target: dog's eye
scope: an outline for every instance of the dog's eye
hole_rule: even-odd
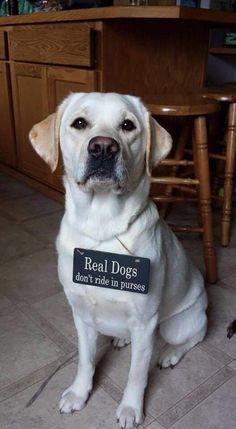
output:
[[[84,118],[80,117],[78,118],[76,118],[71,125],[73,128],[80,129],[78,130],[84,129],[86,128],[88,124],[86,120]]]
[[[122,130],[125,131],[132,131],[136,128],[134,124],[131,120],[127,119],[121,124],[121,126]]]

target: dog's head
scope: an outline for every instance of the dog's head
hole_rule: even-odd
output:
[[[169,153],[171,146],[171,136],[151,116],[139,98],[131,96],[112,93],[73,93],[64,100],[55,113],[33,127],[29,135],[30,140],[35,150],[50,166],[53,172],[58,164],[59,142],[61,148],[66,174],[77,182],[80,187],[86,191],[111,189],[117,193],[122,193],[136,184],[144,172],[150,175],[152,167],[154,166]]]

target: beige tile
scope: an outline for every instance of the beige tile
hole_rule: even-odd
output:
[[[173,429],[197,429],[202,428],[227,429],[231,429],[235,427],[236,417],[236,391],[235,387],[236,383],[236,376],[220,387],[204,401],[185,416],[177,423],[170,427]]]
[[[0,421],[1,429],[73,429],[77,428],[90,429],[118,429],[115,413],[116,413],[117,403],[110,398],[101,388],[97,387],[91,396],[86,407],[82,411],[74,413],[73,415],[60,415],[58,408],[58,402],[61,394],[66,387],[71,384],[76,370],[75,364],[71,364],[62,370],[53,378],[34,404],[29,408],[25,409],[25,405],[38,388],[39,383],[0,404]]]
[[[236,266],[235,269],[229,273],[225,276],[224,277],[222,281],[222,286],[226,285],[229,289],[231,292],[236,293]],[[235,251],[235,259],[236,257],[236,249]]]
[[[123,348],[119,350],[115,350],[112,346],[102,358],[100,362],[99,366],[104,373],[114,381],[116,385],[120,387],[123,391],[127,383],[128,373],[130,365],[131,352],[131,348],[129,344],[129,346]]]
[[[71,307],[70,306],[63,291],[40,301],[34,304],[32,308],[37,309],[37,312],[41,314],[50,324],[52,326],[66,338],[77,347],[77,332],[74,324]],[[108,343],[109,345],[111,339],[105,336],[99,335],[98,340],[98,348],[102,347]]]
[[[41,194],[37,193],[33,193],[33,194],[25,197],[13,199],[11,200],[7,200],[0,202],[0,208],[4,216],[8,215],[11,219],[15,219],[17,221],[23,221],[28,219],[37,217],[57,211],[61,211],[62,205],[55,201],[46,197]]]
[[[158,420],[166,429],[170,427],[177,421],[200,403],[206,398],[221,385],[233,377],[235,373],[230,368],[224,367],[219,371],[199,386],[196,389],[179,401],[172,407],[168,409],[165,413],[158,417]]]
[[[100,362],[97,366],[95,379],[96,379],[98,384],[115,400],[119,403],[122,398],[124,389],[127,383],[128,372],[130,365],[130,345],[118,351],[111,347],[104,346],[105,352],[100,358]],[[154,418],[146,407],[145,405],[145,419],[143,425],[145,427],[149,425],[154,419]]]
[[[207,335],[205,340],[204,340],[206,344],[213,346],[222,351],[233,358],[236,356],[236,341],[227,339],[227,327],[235,317],[236,301],[236,296],[229,291],[220,287],[220,282],[219,284],[210,286],[207,289],[209,301],[208,316],[209,323]]]
[[[164,427],[160,425],[157,421],[155,421],[151,423],[151,424],[145,427],[148,429],[164,429]]]
[[[168,369],[160,371],[156,366],[150,371],[149,384],[147,389],[146,402],[146,409],[149,414],[155,417],[159,415],[175,403],[194,389],[211,375],[221,368],[223,364],[219,362],[195,346],[173,370]],[[104,373],[118,386],[123,390],[126,386],[130,362],[131,353],[130,346],[120,350],[121,351],[111,350],[102,358],[99,366]]]
[[[226,248],[220,246],[219,238],[220,224],[219,213],[215,218],[214,222],[217,233],[215,237],[215,249],[216,251],[219,279],[223,279],[235,268],[236,250],[236,221],[233,219],[232,237],[230,246]],[[205,274],[205,267],[203,253],[203,247],[202,238],[195,234],[177,234],[187,253],[199,269]],[[197,224],[197,211],[195,207],[179,205],[175,207],[175,208],[167,219],[167,222],[181,224]]]
[[[181,362],[173,369],[164,369],[160,371],[159,369],[153,369],[150,375],[150,379],[146,397],[146,402],[147,410],[155,417],[157,417],[177,402],[195,389],[208,378],[219,370],[223,365],[196,347],[189,352],[188,352]]]
[[[61,364],[63,364],[68,360],[66,359],[72,358],[67,364],[75,361],[74,354],[64,355],[48,364],[36,370],[25,376],[5,387],[0,390],[0,402],[1,402],[23,391],[33,385],[39,382],[41,383],[53,374]]]
[[[207,353],[215,359],[225,365],[229,364],[232,360],[232,356],[229,355],[222,350],[221,350],[214,346],[209,342],[205,341],[203,341],[198,347]]]
[[[1,232],[0,237],[0,250],[1,248],[0,257],[0,265],[8,261],[15,261],[15,259],[21,256],[29,254],[39,250],[46,246],[46,245],[27,232],[22,230],[19,225],[18,225],[12,221],[4,219],[3,217],[0,217],[0,228]]]
[[[14,308],[6,315],[0,316],[0,365],[1,369],[0,376],[0,386],[1,388],[14,382],[27,375],[33,371],[49,363],[62,355],[61,350],[48,338],[38,329],[36,325],[19,310]]]
[[[69,416],[61,416],[58,412],[58,401],[61,393],[72,382],[76,372],[76,360],[57,373],[32,407],[25,410],[25,404],[37,389],[40,384],[76,346],[77,339],[70,308],[57,279],[56,258],[53,242],[56,235],[63,210],[62,206],[48,199],[19,183],[0,175],[0,205],[2,212],[0,219],[0,247],[5,250],[0,255],[1,271],[0,301],[0,429],[118,429],[115,413],[126,383],[130,364],[130,345],[118,352],[112,349],[109,336],[99,338],[98,357],[99,362],[95,375],[95,388],[86,408],[82,412]],[[235,372],[236,342],[234,338],[228,340],[226,336],[226,327],[236,316],[236,265],[236,219],[233,223],[231,244],[229,248],[220,248],[218,238],[219,215],[215,226],[218,262],[220,276],[224,280],[216,285],[208,287],[209,301],[209,328],[206,340],[187,355],[174,370],[169,369],[160,371],[155,367],[151,372],[149,385],[146,396],[145,407],[147,417],[142,428],[159,429],[167,428],[182,429],[232,429],[235,425],[236,381]],[[188,253],[199,267],[204,271],[204,264],[202,250],[202,241],[197,235],[182,235],[181,240]],[[178,208],[171,220],[186,224],[196,220],[196,210],[192,207],[187,208],[182,206]]]
[[[120,387],[123,391],[127,383],[127,379],[129,371],[131,358],[131,344],[118,350],[113,347],[107,348],[99,364],[100,370],[108,376],[116,385]],[[156,336],[155,344],[153,352],[153,356],[151,362],[150,367],[156,367],[158,353],[161,349],[163,347],[164,343],[160,336]]]
[[[34,308],[43,315],[43,317],[47,320],[68,339],[75,344],[77,344],[77,335],[73,319],[71,308],[67,300],[63,291],[62,291],[33,305]]]
[[[219,280],[224,280],[225,277],[228,276],[231,271],[234,271],[236,267],[236,262],[235,264],[236,258],[236,247],[235,245],[231,245],[228,247],[224,247],[218,246],[216,249],[217,260],[218,270]]]
[[[228,366],[231,368],[236,371],[236,359],[234,359]]]
[[[236,206],[234,201],[234,204],[232,208],[233,209],[231,218],[231,222],[230,239],[230,246],[235,245],[236,243]],[[219,211],[218,214],[217,218],[218,220],[218,226],[216,236],[216,240],[217,238],[219,242],[220,236],[220,227],[221,215],[221,211]]]
[[[94,378],[94,382],[96,386],[98,385],[103,388],[103,389],[113,400],[117,402],[117,405],[122,400],[123,392],[123,390],[112,381],[110,377],[108,377],[105,373],[101,371],[101,369],[100,365],[97,365]]]
[[[14,311],[15,309],[15,305],[8,299],[4,296],[5,295],[0,294],[0,317],[3,316],[8,315],[10,311]]]
[[[1,275],[1,279],[2,279],[0,288],[4,291],[8,298],[18,303],[25,300],[31,303],[34,303],[61,290],[61,286],[59,285],[57,271],[57,261],[54,249],[45,249],[29,255],[15,260],[14,263],[8,262],[0,267]]]
[[[55,243],[56,238],[58,234],[61,220],[63,215],[63,211],[62,210],[55,213],[26,221],[20,225],[23,227],[21,228],[27,231],[34,235],[35,237],[43,242],[48,243]]]
[[[37,325],[41,330],[43,332],[62,350],[66,353],[70,353],[75,351],[77,349],[77,345],[72,343],[67,336],[64,336],[62,332],[55,327],[52,323],[42,316],[43,315],[39,312],[32,306],[26,303],[22,303],[20,306],[21,311]]]
[[[2,201],[8,199],[17,198],[26,196],[30,195],[34,193],[34,190],[26,185],[15,180],[8,176],[5,176],[1,175],[0,178],[0,201]]]

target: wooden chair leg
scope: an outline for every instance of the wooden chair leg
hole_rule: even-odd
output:
[[[225,170],[224,189],[223,207],[222,211],[221,228],[221,246],[228,246],[230,239],[230,231],[232,208],[232,197],[234,181],[235,158],[236,156],[236,103],[232,103],[229,105],[228,120],[228,124],[226,132],[227,137],[226,158]]]
[[[199,180],[199,176],[198,172],[199,168],[197,152],[196,143],[196,139],[194,127],[192,127],[192,147],[194,163],[194,170],[195,178]],[[202,226],[202,219],[200,203],[200,199],[199,188],[197,190],[198,203],[197,207],[198,213],[197,212],[198,222],[199,226]]]
[[[199,178],[199,189],[200,207],[203,229],[203,246],[206,271],[206,280],[210,283],[215,283],[217,279],[216,259],[213,238],[213,227],[212,220],[211,199],[210,180],[209,171],[209,162],[207,141],[206,122],[206,118],[203,116],[199,116],[194,119],[195,143],[198,170],[197,174]]]
[[[178,161],[182,159],[183,159],[184,152],[187,142],[187,140],[189,136],[190,129],[190,125],[191,125],[188,120],[187,120],[185,125],[182,128],[180,136],[176,146],[175,154],[174,155],[174,159]],[[164,218],[166,217],[168,209],[170,203],[162,203],[159,212],[160,210],[160,215]],[[167,185],[164,194],[166,197],[170,197],[172,195],[173,191],[173,186],[171,185]],[[177,174],[179,168],[176,164],[176,166],[172,167],[171,171],[169,175],[171,177],[175,177]]]

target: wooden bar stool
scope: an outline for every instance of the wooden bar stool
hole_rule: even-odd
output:
[[[185,188],[190,185],[192,190],[193,184],[197,189],[197,195],[200,211],[201,223],[196,226],[184,226],[170,225],[174,231],[193,232],[200,232],[203,236],[203,248],[206,271],[206,280],[211,283],[215,283],[217,279],[216,259],[213,238],[210,179],[206,122],[206,116],[210,114],[215,113],[218,109],[218,104],[215,100],[205,99],[198,95],[186,96],[161,95],[157,100],[155,104],[148,104],[148,108],[154,116],[186,117],[191,127],[193,136],[192,143],[194,158],[194,162],[195,178],[186,178],[176,177],[176,172],[179,166],[188,165],[192,161],[183,160],[183,152],[185,145],[185,136],[183,135],[181,139],[182,144],[181,148],[177,147],[177,156],[172,159],[163,160],[161,164],[173,166],[176,170],[174,176],[172,171],[170,177],[152,177],[152,183],[163,184],[172,187],[178,185]],[[155,202],[175,202],[188,201],[193,200],[184,197],[162,196],[157,195],[153,198]]]
[[[224,187],[223,204],[221,220],[221,232],[220,241],[222,246],[228,246],[230,241],[230,231],[232,212],[232,199],[234,183],[235,171],[236,143],[236,85],[235,88],[217,88],[204,90],[202,94],[204,98],[206,98],[220,102],[228,105],[227,123],[225,129],[225,142],[226,150],[225,154],[219,154],[212,151],[209,155],[211,158],[225,161],[224,180]]]

